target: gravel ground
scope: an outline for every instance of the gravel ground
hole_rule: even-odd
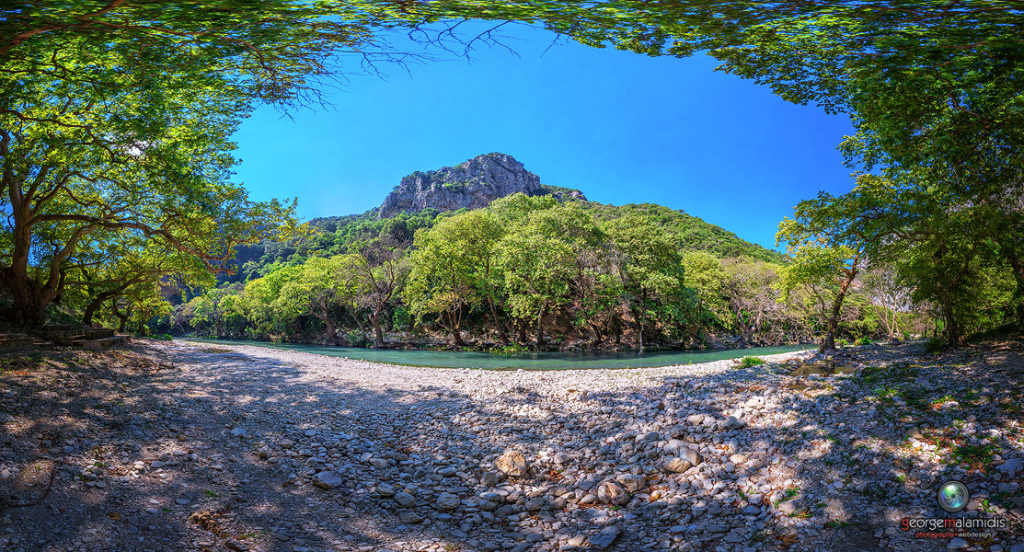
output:
[[[16,551],[354,551],[787,550],[826,551],[961,549],[1024,552],[1024,405],[1024,355],[1019,342],[994,342],[957,352],[926,356],[916,344],[851,348],[833,359],[848,372],[826,375],[793,369],[811,353],[774,354],[765,365],[739,369],[734,361],[651,369],[539,372],[409,368],[256,347],[147,342],[104,354],[69,350],[0,354],[0,549]],[[903,518],[941,517],[934,494],[948,478],[964,482],[973,497],[959,517],[1007,520],[990,538],[920,539],[899,527]]]

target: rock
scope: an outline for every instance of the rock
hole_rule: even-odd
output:
[[[521,452],[513,450],[508,450],[494,462],[495,467],[500,471],[511,477],[520,477],[526,475],[528,468],[527,460]]]
[[[564,465],[570,462],[572,458],[567,454],[563,452],[559,452],[554,455],[553,460],[557,465]]]
[[[1015,544],[1010,547],[1009,552],[1024,552],[1024,543],[1017,543],[1019,544]]]
[[[443,492],[437,497],[436,504],[437,508],[444,510],[449,510],[457,508],[460,504],[460,500],[458,496],[447,492]]]
[[[383,497],[390,497],[394,496],[395,492],[394,488],[390,485],[381,483],[377,488],[377,492]]]
[[[540,511],[544,509],[548,506],[547,500],[543,497],[537,497],[528,499],[525,505],[527,511],[532,512],[536,512]]]
[[[680,451],[679,456],[683,459],[688,462],[693,466],[697,466],[701,464],[702,460],[703,460],[701,456],[696,450],[690,449],[684,449]]]
[[[741,531],[729,533],[722,541],[725,542],[735,544],[743,543],[748,540],[746,534]]]
[[[400,521],[405,524],[417,524],[423,521],[423,517],[413,511],[405,511],[400,516]]]
[[[783,515],[790,516],[802,509],[803,504],[800,496],[780,503],[777,508]]]
[[[481,477],[481,483],[486,486],[493,486],[497,484],[501,481],[501,474],[496,472],[492,472],[488,471],[483,473]]]
[[[611,526],[603,529],[595,535],[590,536],[589,540],[591,548],[602,550],[607,549],[614,541],[618,537],[619,531],[618,527]]]
[[[244,544],[239,541],[235,539],[228,539],[224,544],[225,547],[235,552],[246,552],[248,549]]]
[[[706,416],[702,414],[694,414],[687,417],[686,419],[688,423],[694,426],[697,426],[702,424]]]
[[[322,489],[334,489],[344,484],[345,480],[339,472],[335,471],[323,471],[313,476],[312,481],[314,485]]]
[[[968,542],[963,539],[959,538],[954,538],[947,544],[947,549],[956,550],[966,549],[970,546]]]
[[[247,434],[246,429],[241,427],[236,427],[231,430],[231,435],[235,437],[244,438]]]
[[[617,481],[630,493],[635,493],[647,486],[647,481],[645,476],[641,475],[627,474],[616,476]]]
[[[732,429],[739,429],[743,428],[747,426],[747,422],[744,418],[734,417],[730,416],[727,420],[727,428]]]
[[[1019,458],[1011,458],[996,466],[996,470],[1003,474],[1011,477],[1022,471],[1024,468],[1024,462]]]
[[[550,189],[542,185],[538,176],[526,170],[522,164],[509,155],[498,153],[492,153],[473,158],[455,167],[444,167],[435,171],[417,172],[403,178],[399,185],[388,195],[378,212],[378,218],[390,218],[402,213],[413,213],[428,208],[434,208],[443,211],[454,211],[462,208],[475,209],[484,207],[496,199],[517,193],[533,196],[550,194],[560,198],[574,198],[586,200],[581,192],[574,190],[564,192]]]
[[[406,492],[398,492],[393,497],[396,502],[400,505],[406,508],[411,508],[416,506],[416,499],[410,494]]]
[[[4,424],[11,423],[15,421],[15,419],[11,414],[5,413],[0,413],[0,424]]]
[[[663,463],[663,469],[666,471],[676,473],[681,473],[686,471],[693,466],[692,464],[684,459],[679,457],[669,457]]]
[[[624,504],[629,501],[629,495],[626,491],[620,484],[613,480],[608,480],[603,482],[598,486],[597,493],[597,498],[602,502],[607,504],[620,505]]]

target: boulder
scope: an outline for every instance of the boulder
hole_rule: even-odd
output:
[[[603,529],[599,532],[589,538],[590,547],[599,550],[604,550],[611,546],[619,534],[619,528],[612,526]]]
[[[507,450],[494,463],[495,467],[500,471],[511,477],[520,477],[526,475],[529,467],[526,458],[521,452],[513,450]]]
[[[619,483],[613,480],[608,480],[603,482],[598,486],[597,493],[598,500],[606,504],[621,505],[629,501],[629,494]]]
[[[669,457],[663,461],[663,470],[674,473],[683,473],[693,466],[691,463],[684,459],[679,457]]]
[[[630,493],[635,493],[647,486],[647,482],[646,477],[642,475],[627,474],[623,474],[616,477],[616,480]]]
[[[313,476],[312,483],[316,486],[320,488],[329,490],[334,489],[344,484],[345,480],[339,472],[335,471],[323,471]]]
[[[416,506],[416,499],[411,494],[404,492],[398,492],[393,497],[396,502],[403,507],[407,508],[411,508]]]
[[[460,504],[460,500],[458,496],[447,492],[442,492],[438,497],[436,501],[436,505],[438,509],[449,510],[457,508]]]

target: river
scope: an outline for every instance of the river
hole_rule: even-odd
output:
[[[635,353],[539,352],[527,352],[510,356],[497,355],[484,352],[474,352],[326,347],[317,345],[224,340],[188,339],[193,342],[232,345],[248,345],[283,350],[298,351],[336,357],[343,357],[381,363],[426,367],[501,370],[563,370],[586,369],[615,369],[665,366],[700,363],[752,356],[757,356],[816,349],[814,345],[805,345],[688,351],[665,351],[645,352],[641,357]]]

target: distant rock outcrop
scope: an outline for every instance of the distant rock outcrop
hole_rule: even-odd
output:
[[[509,155],[500,153],[492,153],[476,157],[454,167],[444,167],[436,171],[416,172],[403,178],[401,182],[387,197],[378,212],[378,218],[389,218],[402,213],[411,213],[430,208],[446,211],[457,210],[462,208],[475,209],[484,207],[496,199],[517,193],[533,196],[550,194],[560,198],[586,199],[580,191],[543,186],[538,176],[526,170],[522,164]]]

